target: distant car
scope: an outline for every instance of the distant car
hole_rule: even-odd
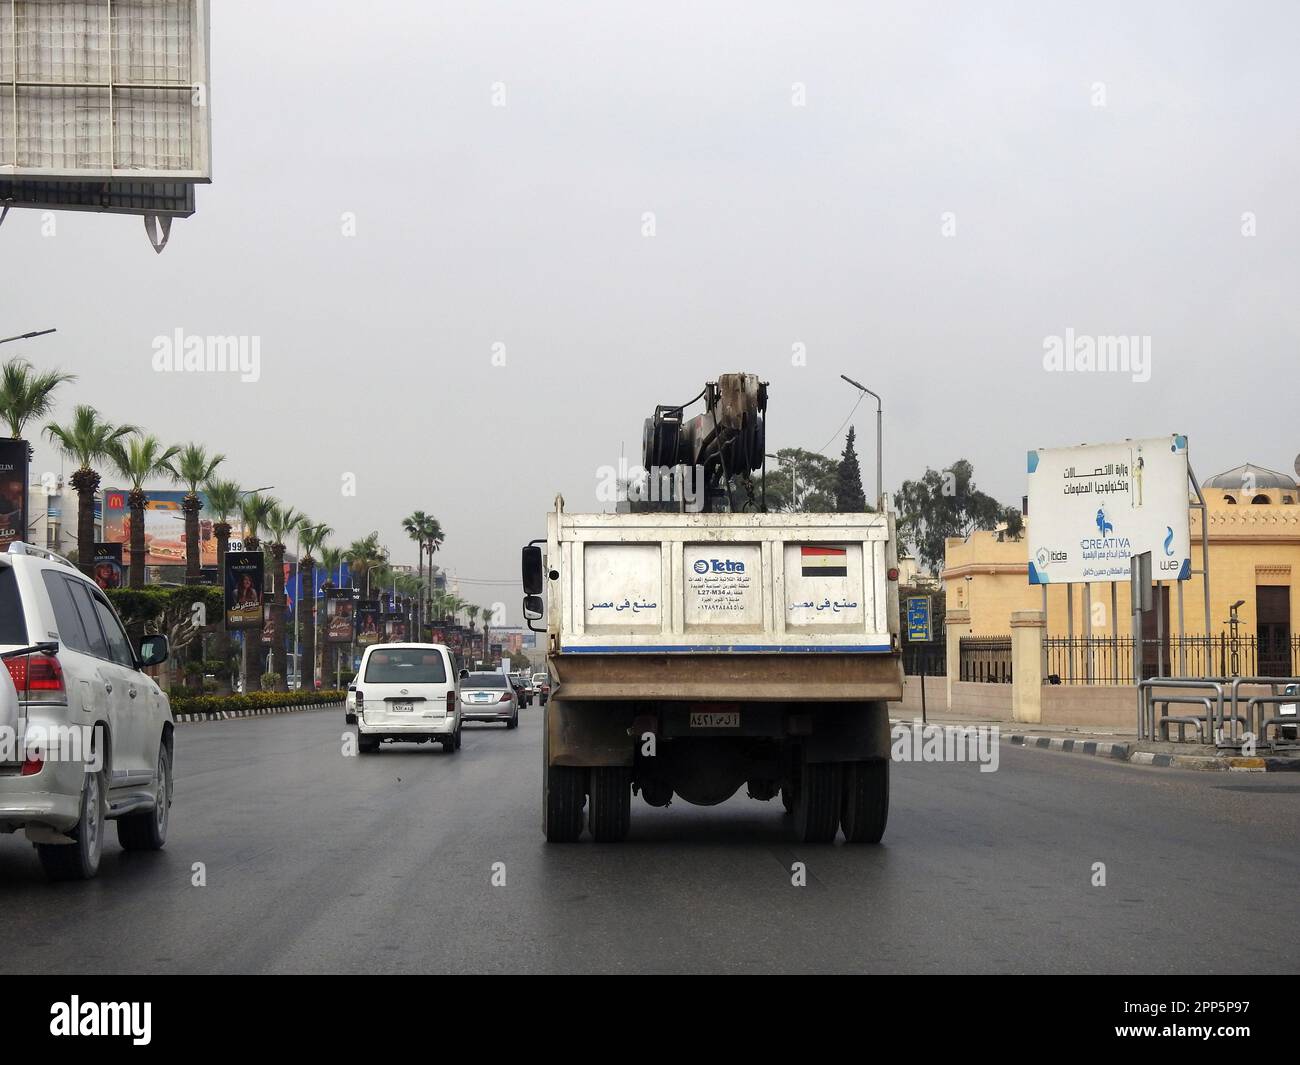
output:
[[[0,746],[0,781],[0,834],[24,829],[50,879],[90,879],[99,871],[107,820],[116,820],[118,841],[125,850],[160,850],[166,843],[173,792],[172,778],[174,721],[167,695],[143,670],[167,660],[169,650],[166,636],[146,636],[134,647],[111,603],[96,584],[64,558],[20,542],[0,554],[0,655],[6,667],[0,692],[0,722],[14,738],[15,724],[21,722],[26,742]],[[65,737],[59,744],[33,750],[33,730]]]
[[[463,719],[467,721],[503,721],[508,729],[518,728],[520,697],[506,675],[499,672],[473,672],[461,681],[461,710]]]
[[[539,699],[539,705],[545,705],[549,697],[551,688],[549,675],[545,673],[537,673],[532,676],[532,682],[538,693]]]
[[[353,725],[357,724],[356,711],[356,702],[355,697],[356,687],[355,683],[349,683],[347,687],[347,693],[345,699],[345,723],[349,725]]]
[[[532,694],[524,680],[517,675],[511,674],[508,679],[511,686],[515,691],[521,707],[527,707],[531,705],[532,699]]]
[[[448,648],[438,644],[394,643],[367,646],[348,696],[358,734],[359,753],[374,753],[384,741],[439,742],[448,754],[460,750],[462,717],[458,696],[460,683]]]

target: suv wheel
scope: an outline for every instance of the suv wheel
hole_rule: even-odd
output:
[[[74,844],[35,844],[38,856],[46,874],[51,880],[91,879],[97,874],[102,853],[105,819],[103,784],[100,774],[86,772],[82,791],[79,823],[68,833],[74,840]]]
[[[125,816],[117,820],[117,834],[120,845],[126,850],[160,850],[166,843],[172,792],[172,778],[171,753],[164,743],[159,750],[155,788],[156,805],[154,810]]]

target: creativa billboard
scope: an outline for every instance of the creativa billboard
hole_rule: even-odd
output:
[[[1028,452],[1029,518],[1027,525],[1029,583],[1034,584],[1128,581],[1131,557],[1148,551],[1152,553],[1154,578],[1158,580],[1187,580],[1191,574],[1189,514],[1189,468],[1186,436],[1171,436]]]

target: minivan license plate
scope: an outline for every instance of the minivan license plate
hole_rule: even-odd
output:
[[[395,701],[392,705],[393,712],[413,712],[413,702],[409,701]]]
[[[692,712],[689,716],[689,728],[740,728],[740,712]]]

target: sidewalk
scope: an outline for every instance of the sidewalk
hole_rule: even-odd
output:
[[[1204,744],[1138,740],[1136,729],[1086,729],[1072,726],[1038,725],[992,720],[980,720],[940,713],[927,715],[926,724],[942,727],[997,727],[1002,742],[1027,749],[1044,750],[1115,759],[1138,765],[1206,771],[1263,772],[1300,771],[1300,751],[1279,752],[1263,751],[1252,757],[1226,752]],[[891,724],[911,724],[916,717],[891,717]]]

